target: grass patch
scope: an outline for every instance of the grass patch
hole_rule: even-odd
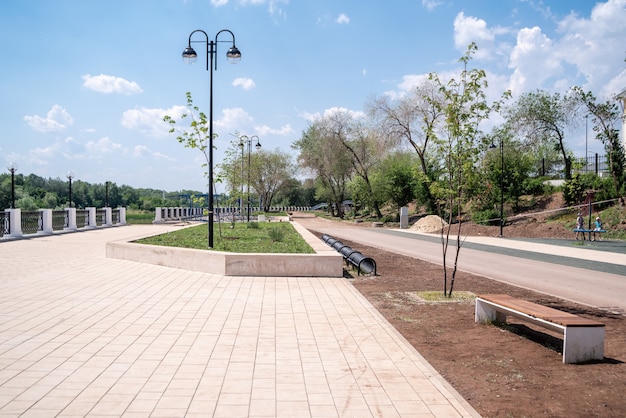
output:
[[[155,217],[154,211],[150,211],[136,210],[128,209],[126,212],[126,220],[127,224],[150,224],[154,221]]]
[[[464,291],[453,291],[452,297],[445,297],[442,291],[415,291],[415,296],[424,302],[432,303],[453,302],[473,302],[476,296],[472,292]]]
[[[214,231],[214,250],[244,253],[301,253],[310,254],[315,252],[293,227],[290,223],[282,222],[264,222],[255,227],[249,228],[246,223],[235,223],[233,228],[224,225],[220,228],[215,224]],[[138,240],[136,243],[208,250],[208,224],[203,224],[193,227],[185,228],[172,232]],[[278,235],[283,236],[280,241],[272,240]]]

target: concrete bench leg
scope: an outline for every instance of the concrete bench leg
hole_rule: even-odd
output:
[[[478,323],[487,321],[490,322],[499,322],[503,323],[506,322],[506,315],[497,311],[493,306],[480,299],[476,299],[475,308],[475,322]]]
[[[593,360],[602,360],[604,357],[604,341],[605,327],[571,327],[566,327],[564,332],[563,363],[578,363]]]

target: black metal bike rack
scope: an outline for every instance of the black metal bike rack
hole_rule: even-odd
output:
[[[364,256],[363,254],[358,251],[353,249],[327,234],[323,234],[321,238],[324,243],[325,243],[342,255],[346,264],[350,264],[357,268],[358,275],[365,274],[371,274],[372,272],[376,275],[376,261],[371,257]]]

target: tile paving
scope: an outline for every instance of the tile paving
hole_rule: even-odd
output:
[[[0,242],[0,416],[18,417],[301,417],[466,417],[479,415],[399,334],[344,278],[317,278],[230,277],[105,258],[105,242],[166,231],[174,227],[166,225],[120,227],[19,240]]]

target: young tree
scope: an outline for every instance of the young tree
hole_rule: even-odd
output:
[[[488,117],[491,111],[499,108],[499,103],[488,105],[485,93],[487,85],[485,70],[475,69],[468,70],[467,66],[477,49],[474,43],[468,46],[467,52],[460,60],[464,67],[459,79],[454,79],[444,82],[433,72],[429,78],[438,86],[444,101],[430,100],[443,116],[441,122],[434,126],[429,134],[435,141],[437,151],[441,159],[441,175],[431,183],[431,192],[438,200],[442,217],[447,218],[449,227],[441,229],[444,280],[443,284],[444,296],[452,297],[461,246],[461,231],[463,211],[471,196],[471,192],[480,180],[477,164],[480,148],[479,144],[480,138],[479,124]],[[457,229],[451,279],[448,287],[448,271],[447,258],[450,241],[450,232],[452,223],[457,223]]]

